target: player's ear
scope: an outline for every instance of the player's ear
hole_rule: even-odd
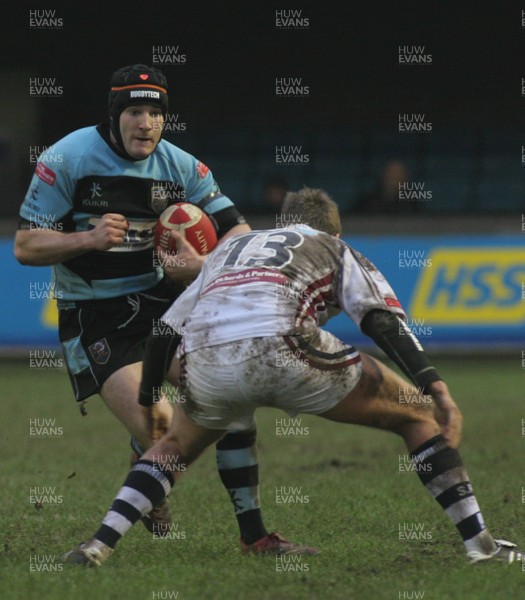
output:
[[[339,239],[340,237],[340,233],[337,233],[333,236]]]

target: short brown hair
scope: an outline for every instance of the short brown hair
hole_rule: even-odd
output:
[[[328,193],[321,189],[315,188],[304,187],[296,192],[288,192],[284,199],[281,210],[281,215],[295,215],[293,221],[303,223],[315,229],[334,235],[342,233],[341,221],[338,206]]]

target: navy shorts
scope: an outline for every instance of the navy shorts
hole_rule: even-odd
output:
[[[164,278],[159,284],[148,290],[119,297],[103,300],[72,302],[71,307],[59,308],[59,337],[76,400],[81,401],[99,392],[103,384],[110,375],[123,367],[143,360],[145,340],[152,329],[159,326],[158,321],[178,295],[186,288],[180,283]]]

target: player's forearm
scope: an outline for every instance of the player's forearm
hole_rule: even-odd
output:
[[[37,230],[19,230],[15,236],[14,253],[16,258],[22,265],[39,266],[47,266],[59,263],[75,257],[94,249],[93,242],[90,232],[78,232],[66,233],[42,229]]]
[[[376,344],[388,355],[416,386],[427,393],[434,382],[438,382],[442,379],[430,362],[420,343],[407,326],[399,317],[392,313],[382,310],[373,310],[366,314],[361,323],[361,328],[364,333],[373,339]]]
[[[146,341],[138,403],[144,406],[150,406],[159,400],[160,395],[159,391],[163,384],[180,339],[180,337],[169,325],[165,324],[161,331],[151,331]]]

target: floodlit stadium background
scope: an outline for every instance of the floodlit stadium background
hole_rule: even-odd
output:
[[[305,185],[325,188],[340,205],[348,241],[371,258],[390,280],[411,318],[410,326],[430,350],[509,351],[519,365],[525,337],[525,149],[524,119],[525,69],[520,64],[525,39],[524,18],[520,10],[483,11],[473,6],[367,4],[357,7],[334,2],[288,7],[227,2],[209,9],[199,5],[162,8],[154,14],[87,5],[55,4],[32,13],[21,9],[2,43],[2,82],[6,101],[0,116],[0,175],[3,191],[0,252],[9,294],[2,294],[0,343],[3,353],[23,354],[32,348],[56,345],[56,314],[52,303],[44,301],[49,289],[50,269],[21,267],[12,258],[12,239],[16,226],[16,214],[40,152],[73,129],[99,122],[105,116],[109,76],[117,67],[136,62],[155,63],[166,72],[171,87],[167,137],[208,164],[224,192],[232,197],[254,227],[277,226],[276,210],[265,201],[265,183],[279,177],[290,190]],[[409,171],[410,186],[396,204],[418,208],[411,214],[361,213],[356,209],[360,197],[373,189],[388,160],[401,160]],[[347,340],[368,344],[343,317],[328,326]]]

